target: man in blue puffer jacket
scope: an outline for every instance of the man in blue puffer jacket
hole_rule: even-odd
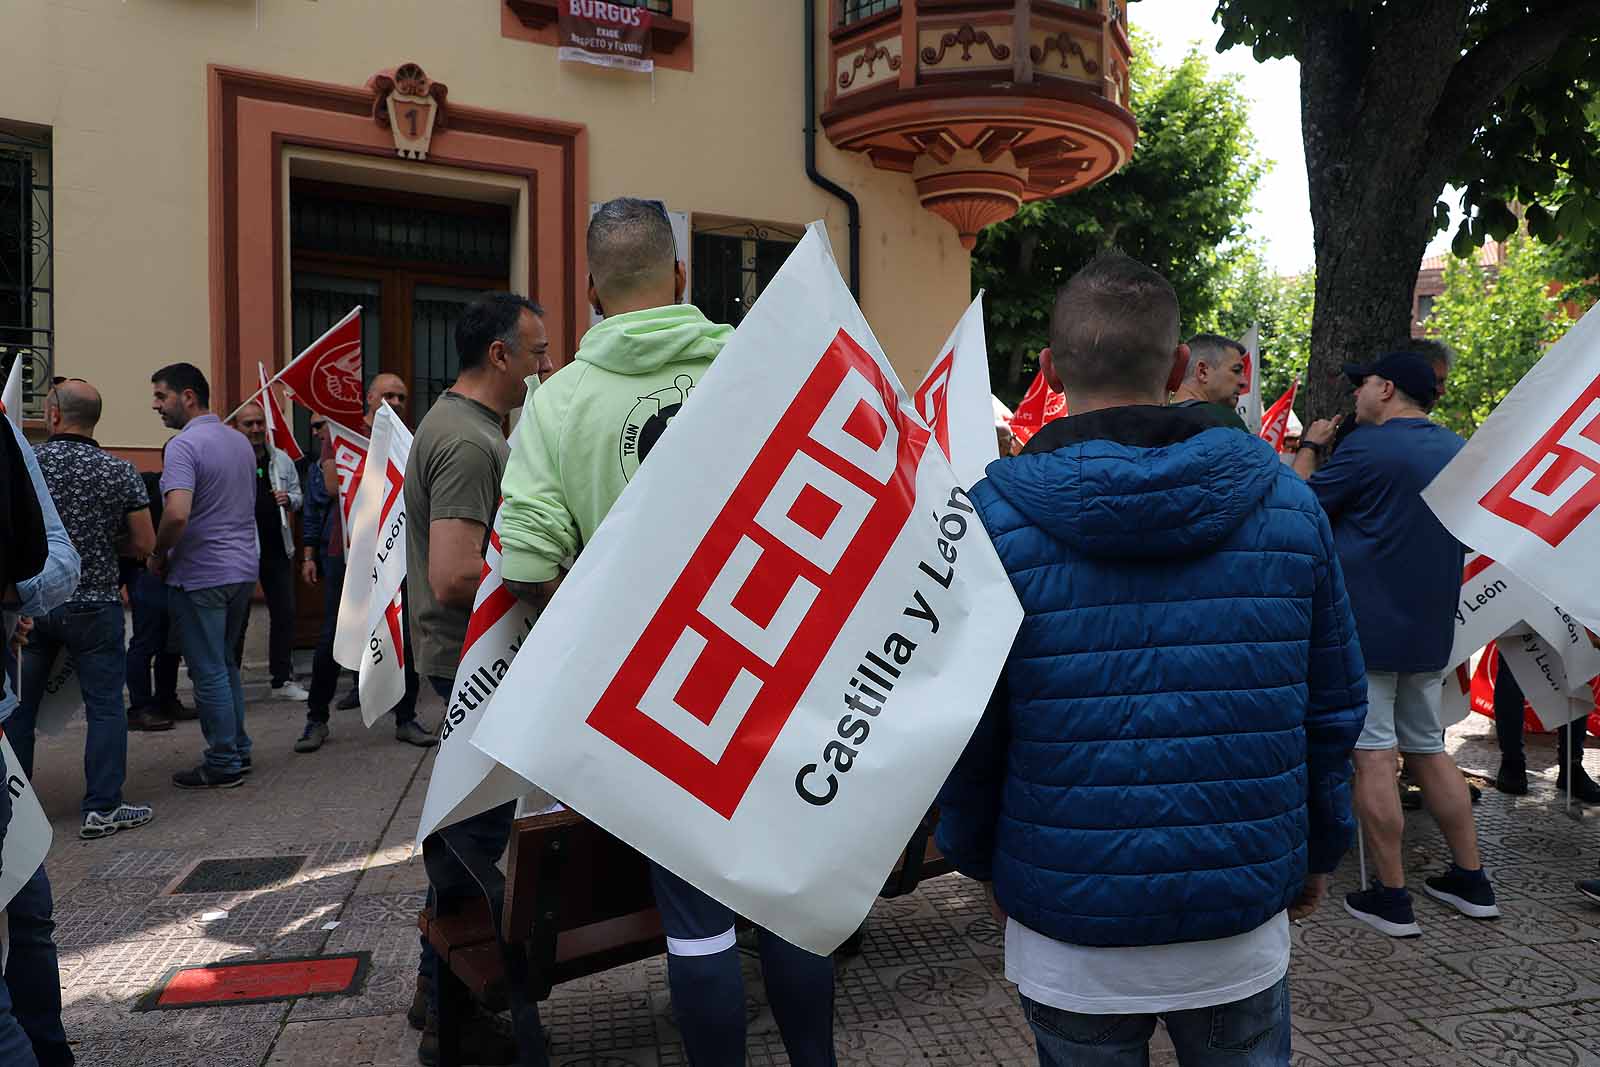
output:
[[[993,464],[971,494],[1027,613],[992,701],[941,795],[938,844],[961,872],[986,882],[1005,925],[1007,978],[1017,984],[1045,1066],[1137,1063],[1161,1016],[1185,1067],[1289,1063],[1288,920],[1312,911],[1353,835],[1349,757],[1365,717],[1365,673],[1329,523],[1315,498],[1260,439],[1220,427],[1202,411],[1163,406],[1169,377],[1185,362],[1175,292],[1162,276],[1118,253],[1086,266],[1058,295],[1043,364],[1046,380],[1069,396],[1073,414],[1042,429],[1019,458]]]

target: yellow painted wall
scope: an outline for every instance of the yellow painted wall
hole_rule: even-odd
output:
[[[158,446],[168,436],[148,407],[150,371],[179,358],[209,366],[206,66],[214,63],[357,87],[382,68],[413,60],[448,87],[451,102],[586,124],[589,130],[590,201],[628,194],[663,198],[673,210],[793,224],[825,217],[841,264],[847,248],[845,208],[808,182],[803,171],[802,31],[799,0],[696,0],[693,21],[695,71],[637,75],[559,63],[554,48],[501,37],[499,0],[7,0],[0,8],[0,117],[53,129],[56,372],[94,380],[107,397],[99,439],[111,446]],[[909,176],[874,170],[864,158],[838,153],[821,137],[818,166],[862,200],[864,310],[894,364],[912,389],[968,300],[970,260],[948,224],[919,208]]]

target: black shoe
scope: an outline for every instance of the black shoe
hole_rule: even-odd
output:
[[[240,771],[241,775],[247,775],[251,774],[253,769],[252,762],[252,757],[248,756],[241,756],[241,767]]]
[[[202,764],[191,770],[178,772],[172,775],[172,781],[175,786],[185,789],[232,788],[242,784],[243,775],[239,773],[228,774],[214,770]]]
[[[1600,804],[1600,785],[1590,778],[1582,766],[1577,766],[1571,769],[1575,776],[1572,780],[1572,795],[1574,800],[1588,804]],[[1557,791],[1561,798],[1565,798],[1568,785],[1568,776],[1565,772],[1558,775],[1557,784]]]
[[[1429,896],[1451,905],[1468,917],[1481,919],[1498,918],[1500,914],[1491,884],[1481,869],[1469,873],[1452,864],[1445,874],[1425,879],[1425,890]]]
[[[1596,904],[1600,904],[1600,879],[1593,879],[1577,882],[1576,886],[1580,893]]]
[[[170,730],[175,726],[173,720],[157,713],[153,708],[147,706],[129,710],[127,714],[127,728],[131,731],[158,732]]]
[[[1391,937],[1405,938],[1421,936],[1421,929],[1415,919],[1410,894],[1403,888],[1396,890],[1387,887],[1374,878],[1370,889],[1347,894],[1344,905],[1347,913]]]
[[[175,721],[190,721],[198,719],[198,711],[194,708],[185,705],[175,696],[168,698],[162,698],[157,702],[156,709],[163,715]]]
[[[420,1031],[425,1029],[431,1004],[432,988],[432,981],[420,974],[417,977],[413,1000],[406,1014],[407,1021],[412,1029]]]
[[[1528,780],[1525,763],[1521,761],[1504,760],[1501,765],[1497,774],[1495,784],[1497,790],[1507,795],[1524,796],[1529,792]]]
[[[515,1039],[502,1019],[479,1008],[462,1028],[459,1045],[461,1062],[496,1067],[518,1063],[518,1051]],[[418,1061],[426,1067],[434,1067],[439,1061],[439,1044],[436,1014],[428,1011],[418,1049]]]
[[[1404,810],[1420,810],[1423,806],[1423,797],[1420,787],[1402,782],[1400,789],[1400,795],[1401,805]]]
[[[360,707],[359,693],[357,689],[352,688],[346,695],[337,702],[336,708],[342,710],[348,710]]]
[[[1470,801],[1474,806],[1482,800],[1482,790],[1475,784],[1468,782],[1468,786]]]

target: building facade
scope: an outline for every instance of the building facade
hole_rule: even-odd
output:
[[[258,362],[270,373],[354,306],[362,306],[364,372],[395,371],[410,383],[415,421],[455,375],[450,323],[475,292],[510,288],[540,300],[557,356],[569,360],[589,322],[583,237],[591,205],[622,194],[659,199],[674,216],[693,299],[710,317],[737,322],[811,220],[825,219],[842,268],[856,263],[863,309],[900,374],[914,385],[968,299],[972,236],[1029,198],[1062,195],[1109,174],[1130,155],[1137,128],[1125,110],[1128,44],[1121,0],[628,0],[574,5],[602,17],[620,7],[648,10],[650,74],[563,60],[563,0],[129,0],[125,3],[15,0],[0,11],[0,364],[22,353],[32,387],[52,373],[92,380],[106,396],[101,442],[151,468],[168,434],[148,406],[150,371],[181,359],[207,370],[216,408],[226,411],[254,389]]]

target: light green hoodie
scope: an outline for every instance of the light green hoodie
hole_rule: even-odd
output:
[[[710,323],[693,305],[671,305],[609,317],[586,332],[574,360],[532,393],[529,432],[516,432],[502,483],[503,503],[500,526],[504,578],[521,582],[548,582],[587,543],[659,436],[734,331],[732,327]]]

